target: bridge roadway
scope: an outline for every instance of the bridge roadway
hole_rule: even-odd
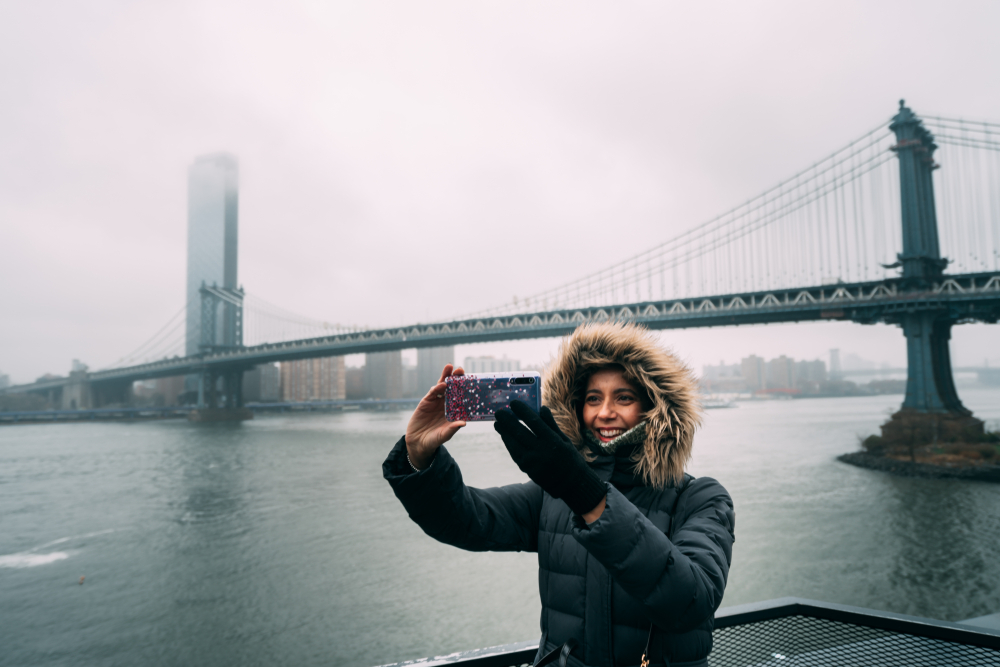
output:
[[[483,342],[564,336],[584,322],[623,319],[637,321],[652,329],[690,328],[807,321],[852,321],[864,324],[883,322],[896,323],[899,316],[918,311],[939,311],[960,321],[996,323],[1000,318],[1000,272],[940,276],[923,289],[908,289],[902,278],[863,283],[835,284],[735,294],[539,312],[372,330],[252,346],[88,373],[86,380],[92,384],[115,383],[207,372],[222,372],[280,361]],[[65,377],[9,387],[0,393],[44,391],[63,387],[72,381]]]

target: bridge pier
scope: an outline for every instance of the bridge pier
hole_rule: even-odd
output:
[[[195,422],[223,422],[253,419],[253,413],[243,406],[242,393],[242,379],[243,371],[242,367],[225,370],[219,373],[207,370],[199,374],[199,394],[197,408],[188,414],[189,420]],[[218,388],[221,381],[221,393]]]
[[[962,405],[955,388],[951,366],[949,345],[952,323],[946,319],[936,318],[935,313],[926,311],[905,315],[901,324],[907,343],[908,375],[905,399],[902,408],[931,413],[953,413],[966,416],[972,413]]]
[[[959,441],[978,438],[984,434],[984,423],[975,417],[961,402],[955,388],[950,358],[949,341],[953,322],[934,313],[925,311],[904,315],[900,323],[907,341],[908,366],[906,392],[903,405],[881,428],[883,440],[900,443],[916,441]]]

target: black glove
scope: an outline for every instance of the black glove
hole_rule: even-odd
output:
[[[553,497],[563,499],[574,513],[582,515],[594,509],[607,494],[606,486],[592,470],[573,444],[558,428],[550,410],[544,405],[537,414],[525,402],[513,400],[509,409],[502,409],[496,413],[495,429],[500,435],[513,460],[522,471]]]

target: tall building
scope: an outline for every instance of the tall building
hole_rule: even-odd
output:
[[[347,399],[363,399],[368,398],[368,394],[366,384],[366,367],[350,367],[346,368],[346,383],[345,394]]]
[[[804,382],[825,382],[827,379],[827,373],[825,361],[820,360],[806,361],[797,362],[796,367],[797,383],[801,384]]]
[[[280,364],[282,400],[290,402],[333,400],[345,399],[346,393],[346,377],[344,357],[338,356],[284,362]]]
[[[463,368],[467,373],[490,373],[520,371],[520,360],[509,359],[505,356],[501,359],[497,359],[491,356],[483,356],[481,357],[466,357],[464,361]]]
[[[741,374],[749,390],[754,391],[766,388],[766,380],[765,363],[763,359],[755,355],[751,355],[741,360]]]
[[[186,355],[198,354],[201,341],[201,296],[199,290],[203,284],[233,289],[237,287],[238,205],[238,166],[235,156],[224,153],[199,156],[188,170],[188,233],[186,303]],[[225,343],[234,335],[235,313],[227,303],[216,318],[217,328],[213,335],[215,345]]]
[[[402,397],[402,360],[401,351],[396,351],[366,354],[365,373],[365,383],[368,397],[379,399],[397,399]]]
[[[417,388],[420,395],[426,393],[428,389],[436,384],[440,378],[443,367],[448,364],[454,364],[455,359],[454,352],[454,345],[445,347],[423,348],[417,348]]]
[[[795,361],[785,355],[782,355],[777,358],[770,360],[767,364],[767,387],[778,389],[791,389],[795,387],[797,383]]]
[[[408,398],[422,397],[427,391],[427,387],[420,388],[417,381],[418,374],[417,371],[417,366],[409,363],[404,360],[401,369],[401,397]]]
[[[276,402],[281,400],[281,379],[279,367],[275,364],[271,363],[258,366],[248,371],[244,372],[242,382],[242,393],[244,402]]]
[[[839,348],[829,349],[830,363],[829,372],[831,380],[840,380],[842,372]]]

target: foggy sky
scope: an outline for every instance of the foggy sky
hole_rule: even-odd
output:
[[[241,169],[239,280],[247,291],[291,311],[332,322],[386,326],[448,319],[546,288],[616,262],[746,200],[888,119],[902,97],[917,113],[1000,121],[1000,4],[993,2],[714,2],[710,3],[430,2],[1,2],[0,14],[0,371],[23,383],[47,372],[66,374],[74,357],[98,369],[149,339],[184,303],[187,168],[198,154],[223,150],[237,154]],[[893,327],[826,323],[664,332],[663,337],[696,366],[756,354],[824,358],[829,347],[902,366],[906,356],[902,334]],[[957,364],[1000,363],[1000,328],[965,324],[955,330],[952,351]],[[555,340],[462,346],[457,353],[507,354],[533,364],[547,359]],[[523,268],[484,271],[485,258],[523,258]]]

